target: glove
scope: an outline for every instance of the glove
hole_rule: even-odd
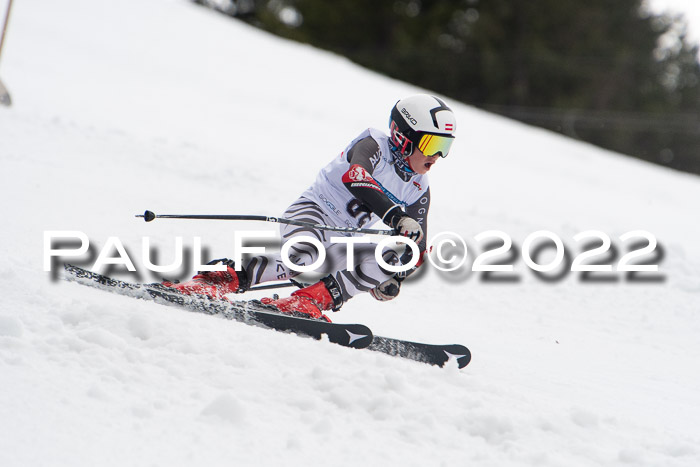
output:
[[[422,228],[416,220],[405,214],[397,206],[388,213],[391,227],[398,233],[396,234],[409,238],[415,242],[420,243],[424,236]]]
[[[368,292],[377,300],[382,301],[386,301],[391,300],[397,297],[399,293],[401,281],[396,279],[397,278],[392,277]]]

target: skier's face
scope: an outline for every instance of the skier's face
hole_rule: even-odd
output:
[[[419,174],[426,174],[437,161],[440,157],[436,155],[428,157],[423,154],[416,145],[414,147],[413,153],[407,158],[409,165],[413,171]]]

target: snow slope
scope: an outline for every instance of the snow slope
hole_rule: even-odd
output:
[[[199,235],[214,257],[231,255],[232,230],[276,230],[265,224],[169,221],[146,224],[133,218],[138,212],[279,214],[314,179],[315,172],[367,126],[384,128],[393,102],[419,89],[358,68],[343,58],[274,37],[182,0],[62,1],[16,1],[0,69],[15,106],[0,109],[0,215],[0,293],[0,466],[390,465],[581,466],[700,466],[700,388],[699,361],[700,227],[693,201],[700,198],[700,180],[566,139],[452,102],[458,118],[458,139],[449,158],[440,161],[431,173],[431,233],[454,230],[467,240],[472,255],[461,272],[443,273],[431,268],[405,286],[397,301],[381,304],[359,296],[333,316],[337,321],[366,323],[377,334],[430,342],[465,343],[475,355],[467,369],[438,368],[188,313],[55,280],[42,270],[44,230],[83,230],[98,250],[110,236],[119,237],[139,265],[142,236],[149,236],[168,262],[177,235],[188,245]],[[581,251],[573,236],[590,228],[606,232],[624,254],[620,234],[641,228],[655,234],[664,253],[656,281],[633,281],[617,272],[604,281],[583,281],[573,272],[551,282],[538,277],[516,257],[514,281],[486,281],[468,268],[481,246],[473,236],[494,228],[511,235],[518,253],[527,234],[544,229],[560,235],[572,256]]]

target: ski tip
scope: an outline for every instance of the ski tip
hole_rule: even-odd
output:
[[[467,354],[463,356],[457,360],[458,364],[458,368],[461,368],[459,369],[466,367],[471,361],[471,357],[472,359],[471,353],[467,349]]]
[[[471,359],[471,353],[468,348],[458,344],[454,344],[443,349],[443,351],[447,358],[440,366],[444,366],[448,362],[452,361],[456,361],[459,369],[466,367],[470,363]]]

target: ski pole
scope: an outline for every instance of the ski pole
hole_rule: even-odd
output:
[[[13,0],[9,0],[7,7],[6,13],[3,26],[1,35],[0,36],[0,56],[2,52],[2,47],[4,43],[6,29],[9,22],[10,13],[12,5]]]
[[[4,21],[0,35],[0,55],[1,55],[10,14],[11,9],[12,5],[12,0],[9,0]],[[0,104],[10,106],[12,102],[11,98],[9,93],[4,85],[0,79]]]
[[[137,215],[134,217],[143,217],[146,222],[150,222],[157,218],[182,219],[211,220],[245,220],[260,221],[302,226],[322,230],[355,233],[375,234],[391,236],[396,234],[393,230],[385,230],[369,229],[346,227],[339,227],[317,224],[290,219],[258,215],[159,215],[147,210],[142,214]]]
[[[290,287],[294,287],[297,285],[296,284],[289,282],[291,283],[283,283],[264,285],[254,286],[246,290],[246,292],[261,290],[273,289]]]

